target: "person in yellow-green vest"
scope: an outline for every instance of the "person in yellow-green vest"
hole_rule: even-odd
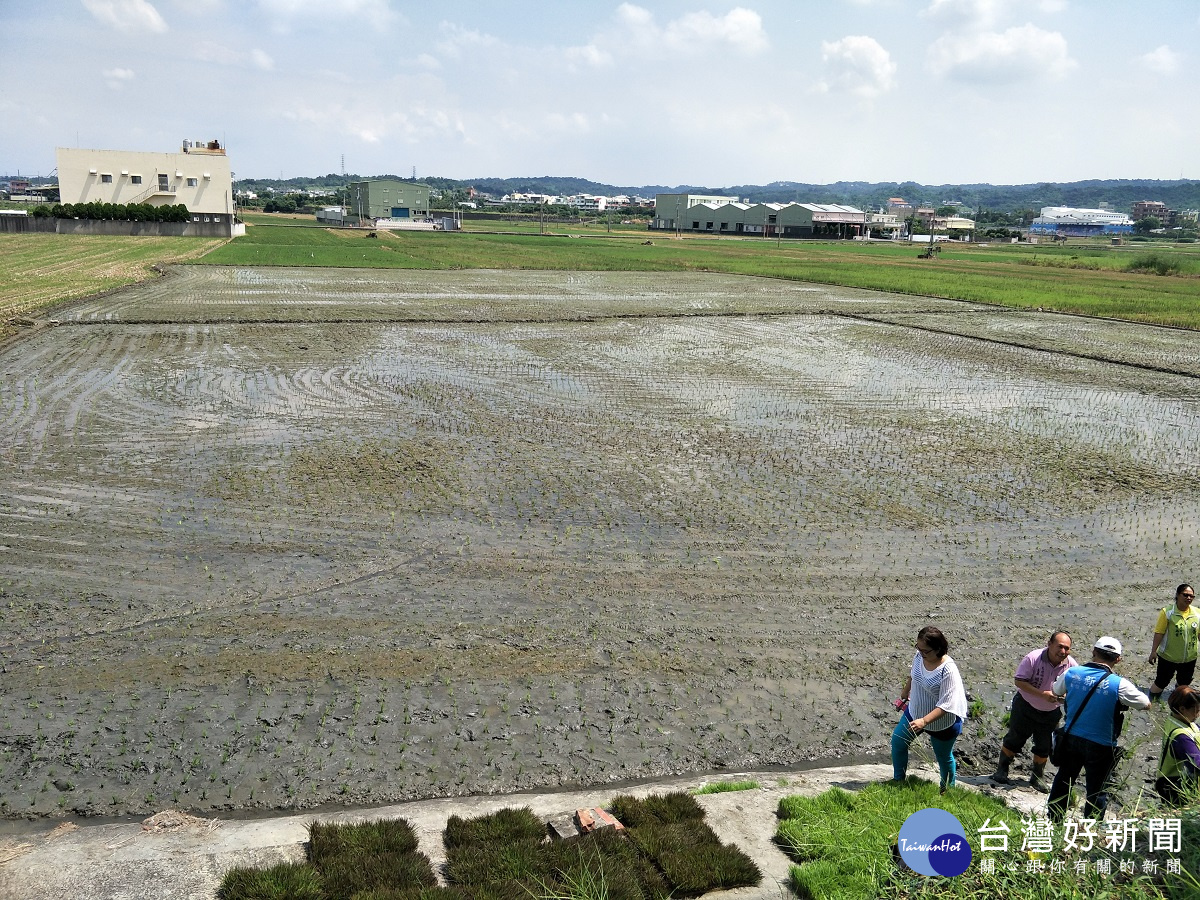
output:
[[[1151,665],[1157,664],[1156,678],[1149,691],[1150,700],[1159,700],[1174,676],[1177,686],[1189,686],[1193,679],[1200,643],[1200,614],[1192,606],[1195,595],[1191,584],[1178,585],[1174,604],[1161,609],[1154,629],[1153,643],[1149,659]]]
[[[1156,792],[1168,803],[1179,805],[1196,800],[1198,795],[1197,777],[1200,773],[1200,730],[1195,723],[1200,714],[1200,693],[1187,686],[1175,688],[1168,701],[1171,714],[1164,726],[1165,736],[1155,786]]]

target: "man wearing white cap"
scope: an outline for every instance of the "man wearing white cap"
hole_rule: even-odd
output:
[[[1052,689],[1055,694],[1065,698],[1066,735],[1061,739],[1065,742],[1059,752],[1058,769],[1051,789],[1048,806],[1050,820],[1060,823],[1064,820],[1069,792],[1081,769],[1085,774],[1086,797],[1083,817],[1103,820],[1108,802],[1108,783],[1117,761],[1116,747],[1123,721],[1124,708],[1131,707],[1145,709],[1150,706],[1150,699],[1127,679],[1114,674],[1112,669],[1122,658],[1122,646],[1116,638],[1104,635],[1095,642],[1090,663],[1070,668],[1057,679]]]

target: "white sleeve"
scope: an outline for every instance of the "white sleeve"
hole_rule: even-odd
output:
[[[1121,677],[1119,683],[1118,697],[1121,703],[1128,707],[1147,708],[1151,705],[1148,696],[1139,690],[1134,684],[1124,677]]]
[[[1054,683],[1051,690],[1058,696],[1062,697],[1066,695],[1067,689],[1066,690],[1065,676],[1066,672],[1063,672]]]

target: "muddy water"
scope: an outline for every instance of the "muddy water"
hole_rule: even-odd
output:
[[[0,802],[6,815],[116,814],[367,802],[635,778],[682,770],[761,766],[884,751],[916,629],[941,624],[971,691],[989,710],[964,736],[965,769],[991,764],[1012,667],[1054,627],[1069,626],[1085,644],[1103,631],[1127,641],[1126,673],[1144,683],[1152,616],[1197,559],[1198,385],[1188,333],[749,278],[697,275],[194,269],[57,313],[62,327],[44,329],[0,353],[0,659]]]

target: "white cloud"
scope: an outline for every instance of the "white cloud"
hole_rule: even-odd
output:
[[[1158,74],[1170,75],[1179,71],[1181,67],[1181,56],[1166,45],[1162,45],[1154,50],[1139,57],[1138,61],[1147,69]]]
[[[706,11],[690,13],[668,23],[664,30],[664,39],[667,45],[681,48],[704,47],[725,44],[739,51],[752,54],[765,49],[768,45],[761,18],[755,11],[739,7],[719,18]]]
[[[935,74],[961,81],[981,83],[1007,83],[1039,77],[1062,77],[1078,65],[1070,56],[1066,41],[1061,33],[1045,31],[1029,23],[1000,32],[975,32],[943,35],[929,47],[929,67]]]
[[[123,68],[113,68],[102,71],[102,75],[108,87],[114,90],[119,90],[135,78],[135,73],[131,70]]]
[[[464,50],[489,48],[499,44],[498,39],[491,35],[483,33],[477,30],[467,29],[450,22],[444,21],[438,25],[443,37],[434,47],[444,55],[458,58],[462,56]]]
[[[366,106],[350,107],[331,102],[313,103],[297,105],[283,113],[284,118],[328,131],[342,132],[357,136],[364,143],[375,144],[387,141],[398,141],[412,144],[431,140],[462,136],[466,129],[458,114],[417,104],[403,111],[381,113],[378,107]]]
[[[544,122],[545,130],[550,133],[561,133],[571,135],[589,134],[593,129],[592,122],[586,114],[577,112],[568,114],[551,113],[546,116]]]
[[[614,60],[612,54],[593,43],[582,46],[566,48],[565,55],[569,63],[581,63],[587,66],[596,67],[611,65]]]
[[[240,62],[240,54],[226,46],[209,41],[205,41],[198,44],[192,52],[192,57],[199,61],[231,66],[236,65]]]
[[[168,26],[154,6],[146,0],[82,0],[84,6],[98,21],[125,32],[150,32],[161,33],[168,30]]]
[[[226,5],[224,0],[171,0],[171,6],[177,14],[195,17],[206,17],[226,14]]]
[[[276,28],[286,29],[296,22],[315,21],[323,23],[329,20],[363,22],[377,30],[387,30],[403,19],[387,0],[258,0],[259,6],[270,16],[275,19]]]
[[[929,6],[920,15],[943,23],[950,27],[963,28],[985,28],[995,25],[1002,7],[999,0],[932,0]]]
[[[730,50],[747,55],[761,53],[769,44],[759,13],[738,6],[721,17],[706,11],[688,13],[660,25],[651,11],[625,1],[616,10],[615,27],[598,35],[586,45],[568,48],[564,53],[569,62],[598,66],[610,64],[616,55],[649,53],[680,55],[708,53]]]
[[[1066,10],[1066,0],[931,0],[930,5],[919,14],[950,28],[975,29],[986,29],[993,28],[1006,17],[1010,19],[1029,10],[1043,14],[1054,14]]]
[[[264,71],[274,70],[274,59],[263,50],[256,48],[248,52],[244,52],[210,41],[205,41],[198,44],[191,54],[194,59],[219,65],[245,68],[252,67]]]
[[[824,65],[824,77],[818,86],[821,91],[848,93],[870,100],[894,88],[897,67],[890,55],[874,38],[864,35],[851,35],[834,42],[822,42],[822,58]]]

